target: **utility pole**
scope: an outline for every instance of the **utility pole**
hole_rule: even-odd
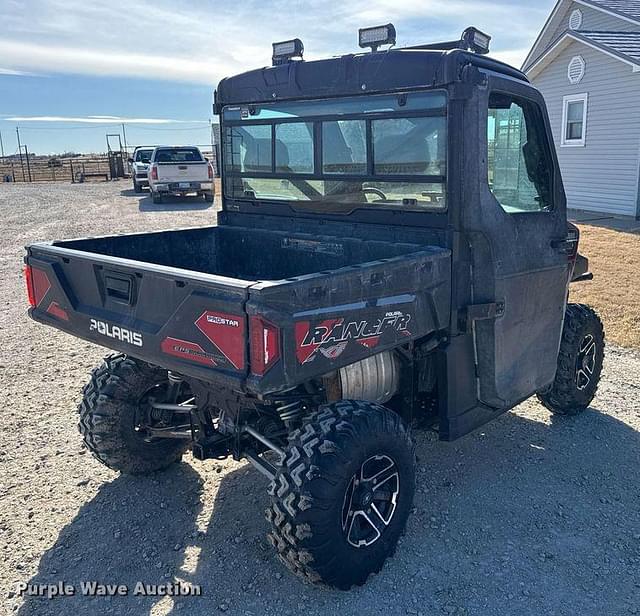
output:
[[[26,144],[22,147],[24,147],[25,154],[28,173],[29,182],[31,183],[33,181],[32,178],[31,170],[30,165],[30,161],[28,149]]]
[[[18,147],[20,161],[22,173],[23,182],[27,182],[26,181],[24,166],[22,152],[22,148],[20,140],[19,128],[20,127],[16,126],[16,130]]]
[[[3,143],[1,130],[0,133],[0,152],[3,160],[5,158]]]

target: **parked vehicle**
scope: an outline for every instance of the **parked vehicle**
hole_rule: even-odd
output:
[[[133,188],[136,193],[141,193],[144,186],[149,186],[148,179],[148,173],[151,155],[154,148],[147,146],[140,146],[135,148],[131,158],[128,159],[131,167],[131,175],[133,184]]]
[[[189,146],[159,146],[154,149],[150,161],[149,184],[152,197],[154,203],[161,203],[163,197],[169,194],[183,196],[194,193],[203,197],[208,202],[214,202],[214,174],[212,165],[205,158],[197,147]]]
[[[375,53],[378,46],[396,41],[391,25],[361,31],[361,44],[374,52],[309,62],[301,61],[302,45],[298,39],[274,45],[273,66],[221,80],[214,103],[221,120],[222,210],[214,227],[39,243],[27,247],[26,270],[32,319],[118,351],[93,371],[80,406],[80,429],[87,447],[103,464],[125,473],[151,473],[175,464],[189,448],[197,459],[245,458],[269,479],[271,540],[285,565],[305,579],[346,589],[364,582],[394,550],[412,508],[415,480],[411,425],[433,425],[442,440],[456,440],[535,394],[551,412],[573,416],[587,409],[596,391],[603,361],[604,339],[601,321],[590,307],[567,303],[569,282],[590,279],[587,259],[578,254],[579,229],[567,222],[566,201],[544,101],[520,71],[487,57],[489,37],[470,27],[457,41]],[[161,147],[154,152],[154,192],[165,176]]]

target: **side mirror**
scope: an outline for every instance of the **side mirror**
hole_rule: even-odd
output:
[[[204,160],[207,162],[209,162],[209,158],[205,157],[204,156]]]
[[[128,158],[128,162],[131,163],[135,162],[134,161],[133,158]]]

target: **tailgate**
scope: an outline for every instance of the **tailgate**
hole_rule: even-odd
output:
[[[259,393],[269,393],[285,386],[290,387],[320,376],[387,349],[393,349],[419,339],[445,332],[449,325],[451,298],[451,251],[446,249],[428,247],[420,252],[282,281],[257,283],[250,288],[246,307],[251,327],[251,349],[254,354],[254,342],[264,339],[266,348],[270,337],[279,336],[280,349],[273,345],[269,355],[276,358],[260,377],[252,372],[247,387]]]
[[[158,171],[158,182],[187,182],[196,181],[205,182],[210,181],[208,177],[208,164],[205,160],[201,162],[169,163],[156,163]]]
[[[211,381],[221,377],[243,380],[248,370],[247,347],[247,325],[244,307],[250,282],[80,251],[47,244],[36,244],[28,247],[26,262],[30,273],[31,301],[30,316],[37,321],[47,324],[79,337],[181,373]]]

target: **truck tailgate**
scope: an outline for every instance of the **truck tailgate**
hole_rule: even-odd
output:
[[[209,181],[208,174],[208,164],[205,160],[201,162],[169,163],[156,163],[158,171],[158,182],[183,182],[198,181],[205,182]]]
[[[164,367],[199,378],[214,380],[217,375],[242,381],[249,369],[246,355],[246,319],[244,308],[251,282],[92,253],[45,244],[34,244],[28,248],[27,265],[32,293],[30,314],[34,319],[95,343],[112,348]]]

